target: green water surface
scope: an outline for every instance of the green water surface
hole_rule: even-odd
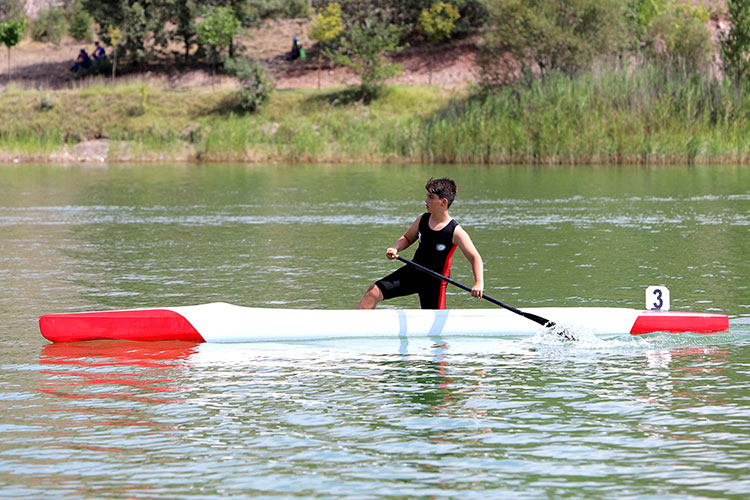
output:
[[[750,395],[750,169],[744,166],[580,167],[527,167],[344,165],[17,165],[0,167],[0,493],[1,498],[681,498],[746,498],[750,493]],[[43,313],[186,305],[217,301],[257,307],[353,308],[370,283],[398,267],[383,254],[424,209],[424,185],[429,177],[454,177],[460,189],[451,213],[470,233],[486,264],[486,292],[514,306],[583,306],[644,307],[646,286],[663,284],[671,290],[672,309],[730,314],[731,332],[715,335],[658,335],[564,343],[543,336],[413,340],[406,353],[397,340],[379,339],[224,345],[114,342],[50,344],[40,336],[36,320]],[[449,308],[491,307],[454,288],[448,296]],[[470,266],[458,252],[454,258],[453,278],[471,285]],[[384,307],[419,307],[416,297],[388,302]]]

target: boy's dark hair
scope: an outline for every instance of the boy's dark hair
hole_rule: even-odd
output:
[[[447,204],[449,208],[455,199],[457,192],[457,188],[455,183],[452,179],[446,178],[434,179],[430,178],[425,187],[427,192],[435,194],[441,198],[447,199]]]

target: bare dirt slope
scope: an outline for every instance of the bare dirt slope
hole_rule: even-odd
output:
[[[322,86],[340,85],[344,83],[356,83],[356,78],[345,68],[325,65],[319,75],[316,45],[307,37],[307,20],[269,20],[251,35],[240,37],[239,41],[247,55],[261,61],[275,79],[277,88],[316,87],[320,76]],[[432,84],[450,87],[475,81],[477,68],[475,60],[476,40],[470,39],[430,48],[425,47],[407,48],[392,58],[404,67],[403,73],[390,82],[405,84],[427,84],[430,78],[430,63],[432,67]],[[31,41],[27,39],[11,50],[11,64],[10,79],[12,83],[31,88],[65,88],[75,84],[75,78],[70,69],[80,48],[84,48],[89,52],[93,50],[93,42],[78,42],[67,39],[58,45]],[[212,80],[210,66],[196,65],[179,68],[172,61],[154,60],[141,73],[128,73],[126,77],[147,76],[156,80],[163,79],[172,87],[191,87],[216,85],[216,79]],[[286,57],[295,36],[302,42],[308,54],[306,60],[287,61]],[[0,87],[5,88],[8,59],[8,53],[3,49],[0,53]],[[173,49],[179,53],[180,46]]]

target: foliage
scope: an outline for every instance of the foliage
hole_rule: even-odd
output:
[[[562,0],[551,2],[544,0],[487,0],[489,16],[489,27],[485,39],[485,47],[492,56],[499,57],[509,53],[523,73],[529,75],[535,70],[543,76],[549,72],[560,71],[569,75],[590,67],[597,58],[610,56],[624,35],[624,26],[621,1],[617,0]],[[533,62],[534,66],[529,66],[529,61]]]
[[[341,15],[341,8],[340,4],[336,2],[331,2],[324,11],[318,12],[311,22],[309,27],[308,36],[321,44],[325,44],[329,42],[339,35],[343,29],[343,21]],[[318,50],[318,64],[317,85],[320,89],[320,74],[322,67],[322,50]]]
[[[18,44],[22,40],[26,30],[27,25],[26,22],[26,18],[19,18],[21,19],[11,20],[0,22],[0,40],[9,50]]]
[[[260,21],[264,19],[295,18],[307,18],[310,14],[310,9],[307,0],[220,0],[215,4],[230,6],[243,27],[250,27],[255,25]]]
[[[170,22],[175,0],[148,1],[144,0],[80,0],[87,11],[91,14],[98,25],[100,35],[107,45],[112,43],[107,37],[109,26],[120,27],[124,36],[120,45],[122,60],[126,58],[140,67],[161,48],[166,47],[169,41],[168,30],[173,29],[174,25]]]
[[[435,2],[430,9],[423,9],[420,15],[418,23],[420,31],[426,35],[427,39],[430,43],[437,43],[449,37],[460,15],[458,11],[453,5],[443,2]]]
[[[0,3],[0,23],[7,20],[16,19],[20,18],[24,12],[24,0],[2,0]]]
[[[324,11],[320,11],[312,20],[310,24],[308,34],[311,39],[323,43],[328,42],[335,38],[343,29],[343,23],[341,15],[341,6],[338,2],[333,2],[328,5]]]
[[[437,43],[449,37],[455,26],[455,23],[460,16],[458,10],[450,4],[443,2],[435,2],[429,10],[425,8],[421,13],[418,24],[421,32],[424,33],[429,43]],[[431,56],[429,59],[429,78],[428,83],[432,85],[433,64]]]
[[[110,25],[107,31],[107,35],[106,35],[110,42],[111,47],[112,65],[112,70],[111,74],[113,79],[115,78],[117,64],[117,60],[119,53],[119,47],[123,37],[123,35],[119,27],[114,26]]]
[[[173,16],[175,26],[169,37],[173,40],[179,40],[182,42],[184,49],[183,55],[186,65],[189,60],[191,47],[193,46],[197,36],[196,21],[199,9],[197,0],[176,0],[174,4],[174,9]]]
[[[284,13],[287,17],[294,18],[305,18],[309,17],[310,13],[310,9],[307,0],[283,0],[283,9]]]
[[[656,14],[651,23],[647,35],[652,41],[651,56],[656,60],[662,61],[665,55],[669,65],[681,68],[688,73],[705,69],[710,63],[714,48],[710,32],[706,26],[710,13],[705,7],[700,6],[692,7],[687,4],[672,1],[667,5],[666,9]]]
[[[57,104],[45,113],[39,112],[39,89],[12,89],[10,98],[0,99],[0,123],[4,124],[0,151],[24,150],[39,158],[39,152],[58,152],[69,142],[99,136],[109,137],[114,151],[122,145],[125,156],[135,146],[147,158],[243,161],[366,162],[500,164],[542,163],[547,164],[624,164],[750,163],[750,107],[747,95],[738,101],[731,81],[699,73],[686,81],[658,66],[647,64],[636,67],[602,67],[572,76],[556,73],[532,82],[505,86],[492,95],[467,97],[462,90],[450,93],[436,87],[395,85],[367,107],[351,104],[330,105],[341,96],[340,88],[322,92],[303,88],[274,93],[258,112],[248,115],[233,114],[233,91],[223,89],[208,93],[204,88],[178,90],[148,82],[148,104],[144,109],[142,83],[133,79],[115,85],[92,79],[72,88],[48,91]],[[141,108],[142,116],[128,116]],[[186,151],[185,135],[192,142]]]
[[[377,96],[386,80],[400,73],[402,69],[400,64],[391,63],[386,59],[385,53],[402,51],[399,41],[400,29],[387,21],[381,10],[381,15],[375,15],[350,25],[341,38],[340,43],[335,51],[327,51],[328,56],[337,63],[349,67],[358,77],[360,81],[360,96],[366,103]]]
[[[413,41],[419,38],[420,32],[418,22],[422,11],[431,7],[435,0],[336,0],[342,6],[342,16],[346,22],[361,22],[367,17],[381,12],[386,14],[388,24],[396,26],[399,30],[401,42]],[[458,10],[461,17],[452,32],[454,36],[463,36],[484,24],[486,17],[485,0],[443,0]],[[317,10],[322,10],[331,0],[313,0],[312,5]]]
[[[93,20],[90,14],[85,9],[85,8],[81,2],[76,2],[73,6],[70,12],[70,17],[68,30],[70,35],[76,40],[81,41],[90,41],[92,38],[92,26]]]
[[[646,42],[646,35],[652,22],[656,15],[665,10],[667,0],[629,0],[626,5],[625,17],[631,32],[634,36],[634,40],[640,45]]]
[[[123,38],[123,34],[119,27],[114,26],[110,25],[107,31],[107,35],[113,50],[116,51],[121,42]]]
[[[241,58],[225,59],[224,66],[226,71],[238,79],[241,87],[236,96],[236,100],[237,108],[244,112],[251,113],[257,112],[268,100],[274,89],[274,83],[260,64],[250,59]]]
[[[61,42],[66,32],[66,22],[62,10],[53,8],[47,10],[41,11],[38,18],[30,22],[30,35],[33,40],[43,42],[47,42],[57,44]]]
[[[198,38],[200,42],[210,46],[215,59],[223,48],[229,47],[239,28],[239,23],[232,10],[227,7],[214,7],[207,10],[201,22],[197,23],[197,28]]]
[[[0,40],[7,48],[8,53],[7,70],[7,82],[10,83],[11,55],[11,48],[17,45],[22,40],[26,30],[26,18],[23,17],[19,19],[0,22]]]
[[[729,30],[721,37],[721,53],[724,72],[730,78],[737,89],[745,82],[750,74],[750,0],[727,0],[727,19],[730,24]]]
[[[49,93],[40,96],[39,99],[38,110],[44,112],[49,111],[53,109],[55,105],[55,100],[51,97]]]

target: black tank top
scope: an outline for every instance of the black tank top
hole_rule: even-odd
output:
[[[455,250],[456,246],[453,242],[453,235],[458,223],[453,219],[440,230],[436,231],[429,227],[430,214],[426,213],[422,215],[419,224],[419,245],[414,255],[414,261],[432,270],[442,274],[448,277],[450,269],[452,256]]]

